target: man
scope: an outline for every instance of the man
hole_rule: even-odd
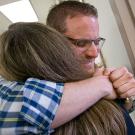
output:
[[[95,60],[99,54],[102,46],[105,40],[105,39],[100,37],[99,34],[99,29],[98,16],[97,9],[93,6],[89,4],[79,2],[75,1],[65,1],[53,7],[50,11],[47,18],[47,24],[60,32],[72,42],[71,47],[73,48],[79,59],[82,64],[82,67],[91,73],[95,71],[96,70],[95,65]],[[110,78],[117,93],[121,98],[125,98],[130,97],[135,95],[135,81],[132,74],[128,72],[128,70],[124,67],[123,67],[110,71],[112,70],[108,70],[105,72],[109,72],[106,74],[110,74],[109,78]]]
[[[95,64],[95,60],[99,54],[102,46],[105,40],[105,39],[99,36],[99,30],[98,15],[97,11],[95,7],[89,4],[75,1],[64,1],[59,4],[54,6],[50,11],[47,18],[47,25],[48,25],[54,28],[65,36],[70,42],[71,40],[71,47],[74,49],[75,53],[78,57],[82,65],[82,67],[91,73],[95,72],[95,77],[99,76],[104,75],[108,76],[113,85],[114,88],[118,98],[122,98],[129,99],[129,97],[135,96],[135,80],[130,72],[128,72],[127,68],[124,67],[116,69],[102,69],[100,70],[96,68]],[[95,103],[103,97],[109,99],[115,99],[117,97],[112,98],[105,96],[100,97],[98,93],[103,94],[102,88],[106,88],[106,84],[102,86],[103,86],[101,89],[101,84],[97,86],[97,81],[99,82],[102,80],[97,80],[102,78],[97,78],[91,83],[96,87],[93,91],[93,89],[95,87],[91,87],[91,94],[94,92],[94,94],[91,98],[93,101],[91,105]],[[127,120],[127,124],[130,128],[129,123]],[[97,90],[99,87],[99,91],[94,91],[95,89]],[[128,114],[126,114],[125,117],[126,118]],[[121,101],[119,102],[123,102],[123,100]],[[127,132],[131,132],[130,130]],[[134,126],[133,129],[134,131]]]

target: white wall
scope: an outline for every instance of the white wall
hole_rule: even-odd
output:
[[[40,22],[45,23],[46,22],[46,18],[48,14],[49,9],[53,6],[52,5],[56,4],[55,3],[55,0],[30,0],[31,3],[38,17],[39,21]]]
[[[106,65],[109,67],[119,67],[124,66],[128,67],[128,69],[132,72],[131,64],[130,63],[125,47],[119,31],[114,15],[111,8],[110,4],[108,0],[85,0],[85,2],[89,2],[95,6],[98,10],[99,15],[100,31],[100,35],[105,38],[106,38],[106,41],[103,48],[103,52],[102,50],[105,59]]]

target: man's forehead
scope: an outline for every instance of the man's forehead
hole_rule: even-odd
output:
[[[69,16],[66,20],[65,24],[67,29],[74,28],[85,27],[83,28],[87,27],[92,26],[97,26],[98,24],[98,19],[96,17],[90,16],[75,16],[77,17],[69,18]]]
[[[71,36],[73,36],[75,38],[84,38],[82,37],[90,38],[92,36],[93,39],[94,37],[93,38],[94,34],[96,38],[97,37],[99,32],[99,28],[98,19],[96,17],[90,16],[79,16],[72,18],[68,18],[66,21],[66,30],[65,34]]]

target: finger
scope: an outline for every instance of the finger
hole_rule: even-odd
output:
[[[105,68],[103,73],[105,76],[109,76],[111,72],[115,70],[115,68]]]
[[[135,88],[135,80],[133,78],[131,81],[122,85],[118,88],[117,87],[116,91],[118,94],[122,94],[131,89]]]
[[[123,85],[127,83],[130,85],[131,84],[133,85],[134,84],[135,80],[133,79],[133,75],[132,74],[128,72],[129,73],[127,73],[119,78],[120,79],[115,80],[113,83],[114,88],[118,88]],[[132,83],[133,83],[133,84],[132,84]]]
[[[120,98],[125,98],[135,96],[135,88],[133,88],[124,93],[118,96],[122,97]]]
[[[113,81],[117,80],[118,79],[125,74],[129,72],[128,71],[127,68],[123,67],[121,68],[116,69],[113,71],[112,72],[110,75],[110,80]]]

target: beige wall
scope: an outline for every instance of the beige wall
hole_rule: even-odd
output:
[[[38,17],[39,21],[40,22],[45,23],[46,21],[46,17],[51,6],[55,4],[55,0],[30,0],[31,3]]]
[[[111,5],[116,19],[117,21],[117,23],[119,27],[119,29],[121,33],[122,38],[124,42],[125,47],[126,47],[129,58],[135,75],[135,11],[134,7],[135,9],[135,4],[134,0],[110,0]]]

